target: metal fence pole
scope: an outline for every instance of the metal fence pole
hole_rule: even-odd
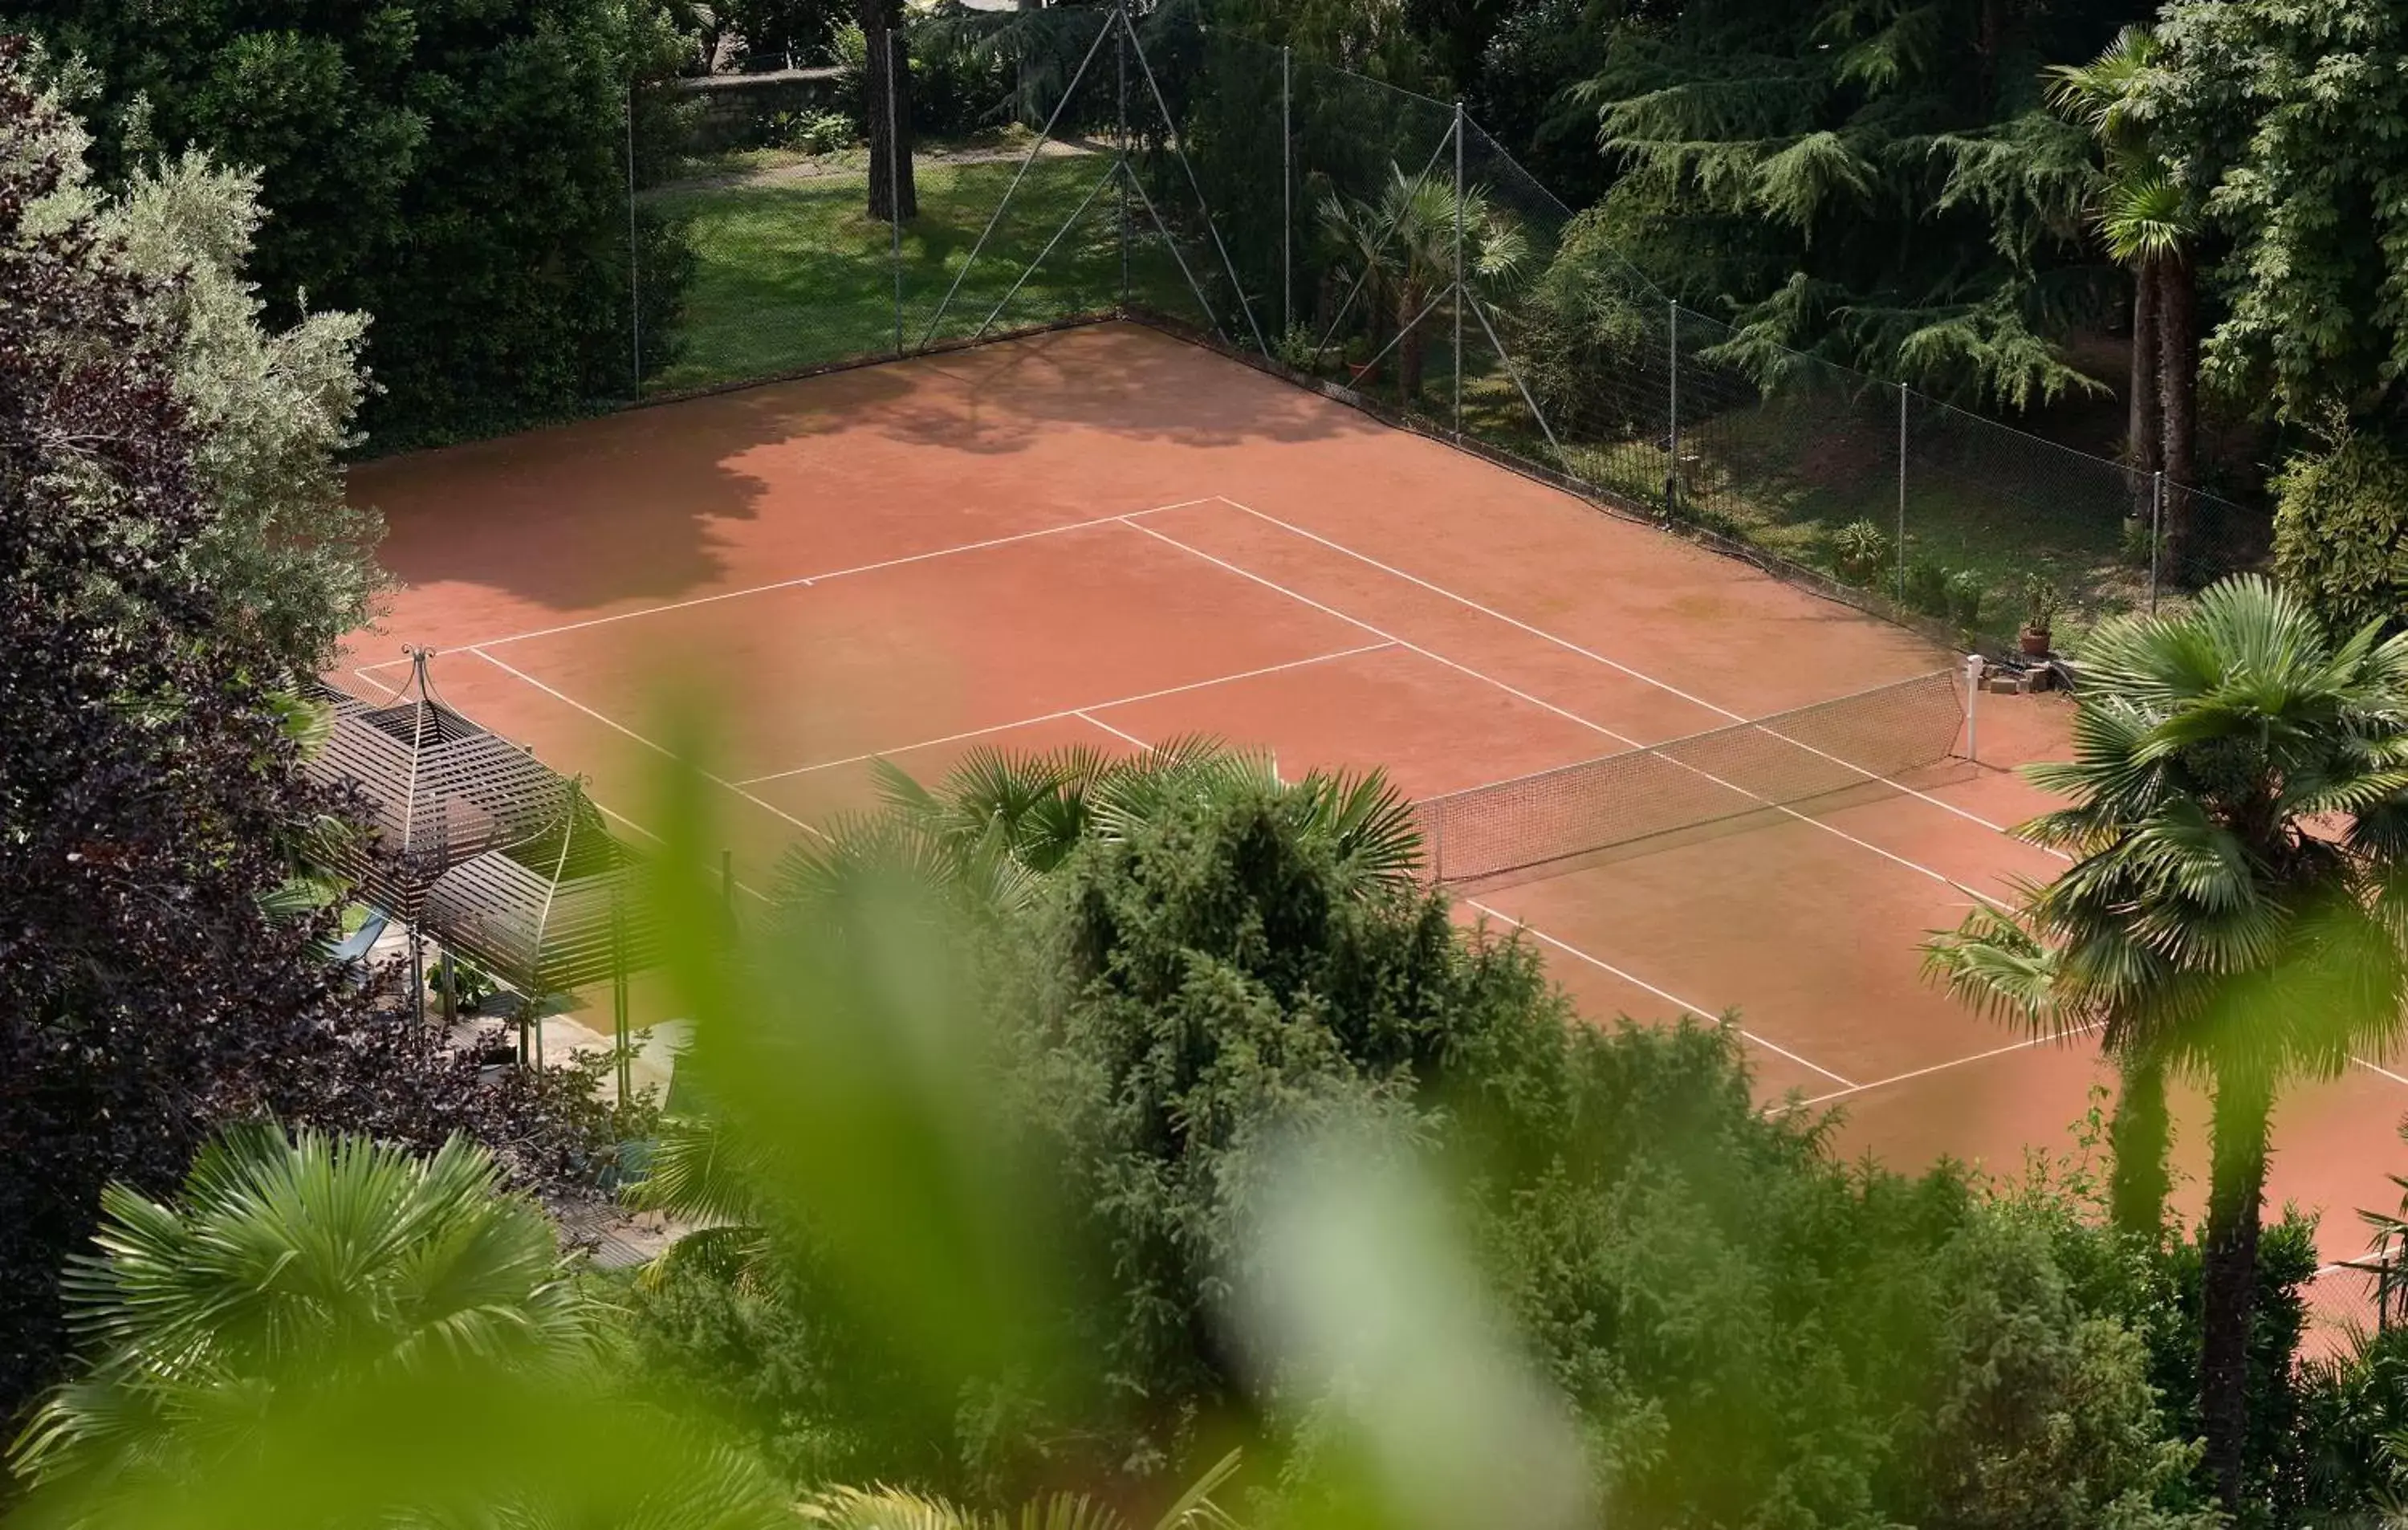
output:
[[[1466,294],[1464,259],[1465,231],[1465,111],[1459,99],[1455,107],[1455,166],[1454,250],[1454,382],[1453,413],[1455,434],[1459,441],[1463,428],[1463,307]]]
[[[886,34],[888,55],[885,69],[885,110],[888,131],[887,153],[890,200],[890,255],[893,281],[895,352],[899,359],[905,351],[904,315],[904,265],[901,238],[899,122],[896,87],[897,51],[902,43],[900,29],[889,27]]]
[[[1118,207],[1118,236],[1121,275],[1121,306],[1126,308],[1131,290],[1129,232],[1129,210],[1125,177],[1130,174],[1129,129],[1126,107],[1127,84],[1127,31],[1125,0],[1115,7],[1116,99],[1116,124],[1122,181],[1116,189]]]
[[[1901,382],[1899,386],[1899,415],[1897,493],[1897,599],[1902,607],[1906,598],[1909,391]]]
[[[1283,269],[1282,331],[1283,338],[1294,328],[1292,245],[1293,211],[1292,50],[1283,46],[1281,50],[1281,165],[1283,191],[1282,254]]]
[[[2153,473],[2149,554],[2148,609],[2151,615],[2157,614],[2160,576],[2160,551],[2162,544],[2162,514],[2164,500],[2165,475],[2161,469]]]
[[[630,80],[625,111],[626,185],[630,288],[631,350],[633,396],[640,397],[642,389],[641,300],[638,233],[636,198],[637,185],[634,126],[637,84]]]
[[[1665,510],[1668,518],[1677,516],[1680,452],[1679,422],[1679,374],[1678,322],[1679,306],[1676,300],[1668,300],[1668,344],[1669,365],[1668,410],[1668,462],[1665,484]]]

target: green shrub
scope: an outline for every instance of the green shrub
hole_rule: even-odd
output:
[[[1959,627],[1970,631],[1978,627],[1986,593],[1983,580],[1977,570],[1959,569],[1947,577],[1944,592],[1944,602],[1948,619]]]
[[[1915,610],[1936,617],[1946,616],[1949,605],[1949,572],[1945,567],[1927,558],[1918,557],[1911,562],[1906,572],[1905,595],[1907,604]]]
[[[1891,567],[1891,545],[1888,536],[1874,522],[1860,519],[1841,529],[1835,539],[1835,565],[1842,579],[1852,584],[1870,586],[1880,584]]]
[[[2408,454],[2378,437],[2352,435],[2322,453],[2294,456],[2272,482],[2278,498],[2274,554],[2277,576],[2313,603],[2329,624],[2348,631],[2375,619],[2398,625],[2408,619]]]
[[[772,118],[770,127],[772,139],[783,147],[814,155],[831,155],[854,145],[861,134],[854,119],[845,112],[808,109],[796,112],[779,112]]]

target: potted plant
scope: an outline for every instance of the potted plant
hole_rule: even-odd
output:
[[[2051,651],[2053,620],[2062,608],[2063,597],[2056,583],[2044,573],[2034,571],[2027,577],[2024,586],[2025,623],[2019,635],[2019,647],[2024,655],[2036,658],[2047,656]]]

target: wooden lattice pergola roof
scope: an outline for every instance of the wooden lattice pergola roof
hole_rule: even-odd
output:
[[[599,813],[572,781],[558,817],[535,835],[463,861],[437,879],[426,894],[423,926],[449,949],[468,957],[525,992],[554,993],[649,966],[658,958],[658,942],[641,887],[643,863],[609,834]]]
[[[335,710],[330,737],[305,764],[305,771],[321,784],[357,793],[374,834],[352,848],[345,869],[358,878],[366,895],[391,911],[414,920],[428,888],[447,871],[500,846],[522,841],[559,820],[570,794],[567,781],[522,749],[446,707],[431,687],[425,651],[414,651],[411,684],[391,698],[376,701],[322,685],[317,694]]]

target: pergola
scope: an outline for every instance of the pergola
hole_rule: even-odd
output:
[[[535,833],[461,862],[437,878],[425,893],[423,923],[448,950],[470,958],[533,998],[609,979],[613,984],[614,1037],[620,1050],[620,1088],[626,1093],[627,975],[658,960],[657,934],[644,912],[643,863],[612,836],[578,780],[570,779],[558,817]]]
[[[638,884],[642,863],[613,837],[580,783],[545,766],[527,750],[482,727],[443,703],[430,678],[431,651],[412,648],[410,682],[389,697],[372,700],[321,682],[312,694],[334,713],[327,739],[305,760],[304,773],[321,785],[355,794],[372,832],[348,846],[341,869],[355,878],[365,897],[410,927],[414,991],[423,1015],[423,938],[429,934],[534,998],[610,978],[623,1096],[626,1087],[627,973],[657,961],[658,945]]]
[[[305,761],[304,772],[321,784],[355,793],[366,808],[372,835],[351,846],[344,869],[356,877],[367,896],[390,912],[415,922],[424,893],[449,869],[505,843],[520,841],[559,818],[569,784],[523,748],[490,732],[443,704],[431,684],[428,650],[414,649],[411,682],[386,701],[372,701],[322,685],[317,694],[334,706],[334,724],[325,745]]]

